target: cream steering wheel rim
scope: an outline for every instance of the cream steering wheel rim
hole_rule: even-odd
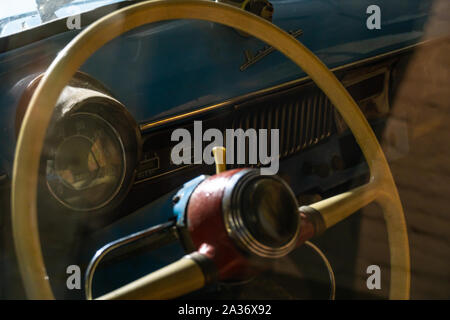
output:
[[[306,72],[323,91],[338,110],[352,132],[368,163],[371,174],[370,182],[347,193],[310,205],[323,213],[326,227],[330,227],[356,210],[375,200],[382,206],[387,227],[391,261],[390,299],[408,299],[410,288],[410,263],[407,233],[403,210],[395,184],[387,162],[376,137],[358,106],[348,92],[330,71],[315,55],[289,34],[262,18],[231,6],[204,0],[159,0],[139,3],[114,12],[93,23],[70,42],[58,55],[48,69],[33,95],[25,115],[16,146],[12,185],[12,212],[13,234],[20,270],[27,295],[31,299],[53,299],[54,297],[44,263],[40,243],[37,219],[37,190],[39,162],[47,128],[56,102],[63,89],[82,64],[96,51],[109,41],[126,32],[140,26],[154,22],[178,19],[196,19],[214,22],[238,29],[259,39],[276,48]]]

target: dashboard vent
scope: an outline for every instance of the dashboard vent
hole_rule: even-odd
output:
[[[280,158],[286,157],[306,148],[314,145],[327,138],[335,132],[335,126],[334,107],[326,96],[318,89],[311,88],[310,90],[303,90],[300,94],[298,91],[294,93],[272,96],[256,101],[252,101],[252,105],[247,104],[236,106],[236,111],[233,116],[232,124],[232,128],[236,129],[240,128],[244,130],[251,128],[256,129],[279,129],[280,153]]]

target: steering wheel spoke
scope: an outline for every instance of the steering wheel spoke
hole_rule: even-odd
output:
[[[375,200],[380,196],[380,185],[374,181],[368,183],[345,192],[309,205],[309,207],[320,213],[324,225],[324,229],[327,229],[338,223]]]
[[[192,254],[184,257],[162,268],[113,291],[98,298],[98,300],[126,300],[147,299],[158,300],[175,298],[202,288],[207,282],[202,268],[196,257],[197,254]]]

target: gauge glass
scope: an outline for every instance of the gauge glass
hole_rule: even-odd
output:
[[[62,121],[55,128],[53,139],[46,168],[47,183],[50,190],[56,199],[70,209],[85,211],[97,209],[103,207],[113,199],[120,189],[124,179],[126,168],[124,147],[121,138],[112,125],[98,115],[89,113],[75,113]]]
[[[295,200],[285,185],[274,179],[262,177],[257,181],[246,186],[243,192],[242,209],[244,223],[254,237],[265,245],[279,247],[284,245],[290,241],[297,231],[298,221],[298,208]]]

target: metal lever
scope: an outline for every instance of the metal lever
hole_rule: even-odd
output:
[[[150,241],[153,245],[162,242],[162,240],[169,242],[178,238],[178,236],[174,221],[173,221],[155,226],[149,228],[124,237],[109,243],[104,246],[97,251],[87,267],[85,278],[85,295],[88,300],[92,300],[92,282],[95,271],[99,264],[108,253],[140,240],[146,239]]]
[[[226,167],[226,149],[223,147],[214,147],[212,150],[214,156],[214,160],[216,165],[216,174],[218,174],[227,170]]]

